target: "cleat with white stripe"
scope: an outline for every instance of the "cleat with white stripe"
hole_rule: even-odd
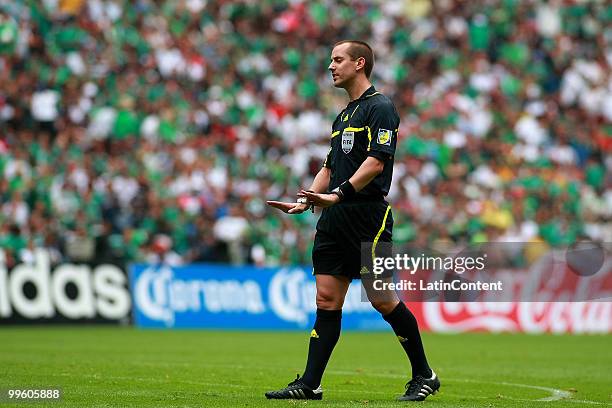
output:
[[[293,382],[289,383],[287,387],[277,391],[266,392],[265,395],[267,399],[292,399],[315,400],[321,400],[323,396],[323,391],[320,385],[317,389],[313,389],[301,381],[299,374]]]
[[[429,395],[433,395],[437,393],[440,387],[440,382],[433,369],[431,378],[424,378],[423,376],[417,375],[406,384],[406,389],[405,394],[398,400],[405,401],[424,401]]]

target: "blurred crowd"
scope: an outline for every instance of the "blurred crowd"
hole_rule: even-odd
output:
[[[308,187],[328,151],[332,120],[348,101],[345,91],[334,88],[327,70],[332,44],[343,39],[363,39],[371,44],[377,57],[371,82],[395,102],[401,121],[390,200],[395,221],[394,241],[428,247],[443,243],[540,242],[553,248],[584,240],[612,242],[612,4],[604,1],[552,0],[391,0],[387,1],[275,0],[216,1],[208,0],[0,0],[0,247],[9,266],[32,260],[35,247],[49,248],[54,261],[220,262],[265,264],[309,264],[316,214],[289,216],[266,207],[265,199],[293,199],[298,189]]]

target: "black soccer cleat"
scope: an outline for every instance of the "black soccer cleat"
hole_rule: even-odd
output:
[[[303,383],[298,374],[296,379],[290,383],[289,383],[287,387],[277,391],[266,392],[265,395],[267,399],[294,399],[317,400],[321,400],[323,396],[323,390],[320,386],[314,390],[307,385]]]
[[[406,391],[404,395],[398,399],[401,401],[423,401],[427,396],[435,394],[440,389],[440,382],[437,376],[432,369],[432,377],[428,379],[420,375],[417,375],[406,384]]]

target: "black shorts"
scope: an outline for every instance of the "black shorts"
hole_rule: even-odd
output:
[[[324,209],[317,225],[312,255],[313,263],[313,274],[320,274],[344,276],[354,279],[359,279],[362,266],[362,243],[387,243],[392,243],[393,218],[389,204],[383,200],[377,201],[343,202]],[[390,248],[390,244],[385,245]]]

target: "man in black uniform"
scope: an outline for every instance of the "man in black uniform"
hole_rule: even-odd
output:
[[[374,61],[372,49],[366,43],[358,41],[341,41],[334,46],[329,67],[335,87],[346,89],[351,101],[334,121],[331,136],[331,146],[323,167],[318,173],[309,189],[300,193],[296,204],[268,200],[268,204],[290,214],[297,214],[309,209],[312,205],[322,207],[323,211],[318,222],[313,251],[313,272],[316,277],[316,291],[317,317],[311,334],[306,368],[303,374],[283,389],[266,393],[268,399],[322,399],[321,379],[325,368],[340,334],[342,306],[351,280],[360,278],[361,264],[361,243],[392,242],[393,219],[389,205],[383,198],[388,194],[392,178],[393,162],[400,119],[391,100],[374,89],[369,80]],[[440,382],[427,363],[415,316],[394,295],[383,300],[370,298],[372,304],[392,327],[407,355],[412,367],[412,377],[401,400],[420,401],[439,390]]]

